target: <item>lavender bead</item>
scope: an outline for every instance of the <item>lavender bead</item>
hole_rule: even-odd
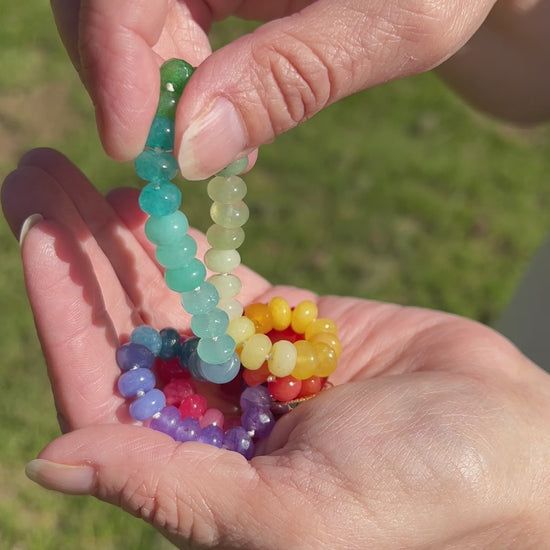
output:
[[[137,343],[130,342],[119,347],[116,352],[116,361],[121,370],[126,371],[137,368],[150,368],[154,365],[155,358],[152,352],[147,347]]]
[[[156,381],[153,372],[148,368],[136,368],[125,372],[119,377],[117,385],[119,392],[122,396],[127,398],[134,397],[147,392],[153,389]]]
[[[258,406],[251,406],[245,410],[241,416],[242,427],[249,432],[253,432],[254,437],[263,438],[267,437],[271,432],[275,424],[274,416],[269,409]]]
[[[254,445],[252,439],[245,429],[241,427],[236,427],[228,430],[224,435],[223,448],[237,452],[242,455],[247,459],[253,458],[254,452]]]
[[[198,441],[204,443],[215,446],[221,448],[223,444],[224,436],[223,430],[219,426],[213,425],[208,425],[202,429],[198,439]]]
[[[199,420],[189,417],[182,420],[179,424],[176,430],[174,438],[177,441],[183,442],[192,441],[198,441],[201,431]]]
[[[245,411],[252,406],[258,406],[267,409],[271,408],[272,402],[273,401],[268,389],[264,386],[247,387],[242,393],[240,399],[240,406],[243,411]]]
[[[179,410],[173,406],[163,408],[158,417],[152,419],[150,423],[150,427],[155,430],[166,434],[174,438],[180,423],[181,423],[181,416]]]
[[[129,411],[132,418],[139,421],[143,421],[149,419],[162,410],[165,406],[165,397],[163,392],[158,389],[152,389],[144,395],[140,397],[130,404]]]

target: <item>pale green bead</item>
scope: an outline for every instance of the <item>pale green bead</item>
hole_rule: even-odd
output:
[[[233,228],[240,227],[245,224],[249,217],[249,210],[246,204],[242,200],[231,204],[226,204],[216,201],[212,203],[210,211],[211,218],[216,223],[226,228]]]
[[[256,370],[260,368],[269,355],[272,345],[270,338],[266,334],[255,334],[249,338],[247,342],[244,345],[240,356],[242,365],[249,370]]]
[[[230,273],[240,265],[241,259],[239,252],[236,250],[222,250],[211,248],[205,254],[204,261],[207,268],[214,272],[221,273]]]
[[[241,291],[241,281],[236,275],[228,273],[214,275],[208,278],[208,282],[215,286],[218,292],[219,298],[230,298],[235,296]]]
[[[208,242],[213,248],[222,249],[235,249],[240,247],[244,241],[245,237],[245,233],[242,227],[228,228],[223,227],[217,224],[212,224],[207,231],[206,235]]]
[[[238,176],[224,177],[216,176],[210,180],[207,186],[207,192],[209,196],[213,201],[217,201],[226,204],[234,203],[241,200],[246,196],[247,190],[246,183]]]
[[[244,172],[248,166],[249,161],[248,157],[244,157],[235,161],[219,172],[217,175],[227,177],[232,175],[236,175]]]
[[[234,298],[228,298],[221,298],[216,306],[220,309],[226,312],[230,321],[242,317],[243,313],[243,305],[239,301]]]

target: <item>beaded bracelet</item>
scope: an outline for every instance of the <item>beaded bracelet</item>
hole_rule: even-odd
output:
[[[247,191],[245,182],[238,175],[247,167],[247,158],[236,161],[210,180],[206,189],[213,202],[210,211],[213,223],[206,234],[210,248],[204,256],[204,263],[196,257],[197,244],[187,232],[189,225],[185,214],[179,210],[182,198],[180,190],[170,181],[177,175],[178,167],[172,154],[175,112],[179,98],[194,70],[186,61],[172,59],[163,64],[160,71],[161,85],[159,104],[143,151],[135,160],[136,174],[148,182],[139,195],[140,208],[149,215],[145,225],[146,237],[156,246],[155,257],[164,270],[167,287],[181,294],[182,307],[191,315],[192,336],[182,335],[171,327],[159,331],[147,326],[136,327],[130,336],[130,340],[116,351],[116,360],[122,372],[118,384],[119,393],[132,401],[129,407],[131,417],[171,436],[177,441],[199,441],[238,452],[247,458],[254,456],[254,440],[268,436],[275,422],[275,416],[291,410],[296,404],[317,394],[326,384],[326,379],[336,368],[341,349],[335,322],[318,317],[316,304],[305,300],[292,309],[283,297],[275,297],[267,304],[255,303],[243,308],[236,298],[241,289],[241,281],[232,271],[241,264],[238,249],[244,240],[243,224],[248,220],[249,210],[243,200]],[[227,415],[217,408],[209,408],[206,397],[197,392],[196,385],[204,383],[223,386],[236,385],[240,394],[238,406]],[[207,267],[213,274],[207,280]]]

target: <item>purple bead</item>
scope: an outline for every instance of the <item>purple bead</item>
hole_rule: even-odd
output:
[[[165,397],[163,392],[158,389],[152,389],[144,395],[138,398],[130,404],[129,411],[132,418],[139,421],[143,421],[149,419],[162,410],[165,406]]]
[[[116,361],[121,370],[126,371],[137,368],[150,368],[154,365],[155,358],[152,352],[145,346],[134,342],[130,342],[118,348],[116,352]]]
[[[224,435],[223,431],[219,426],[213,425],[208,425],[202,429],[198,441],[200,442],[215,446],[221,448],[223,444],[224,439]]]
[[[275,424],[274,416],[269,409],[259,406],[251,406],[245,410],[241,416],[241,422],[244,429],[250,432],[254,432],[254,437],[263,438],[267,437],[271,432]]]
[[[178,409],[173,406],[168,406],[161,411],[159,416],[152,419],[150,423],[150,427],[155,430],[166,434],[174,438],[178,427],[181,422],[181,416]]]
[[[264,386],[258,385],[260,386],[248,387],[242,393],[240,399],[240,406],[243,411],[245,411],[252,406],[258,406],[266,409],[270,409],[273,401],[268,389]]]
[[[148,368],[137,368],[124,372],[119,378],[117,386],[119,391],[122,396],[127,398],[134,397],[141,393],[145,393],[153,389],[156,381],[153,372]]]
[[[237,452],[248,459],[252,458],[254,453],[254,445],[252,439],[246,430],[242,427],[236,427],[228,430],[224,435],[223,448]]]
[[[165,328],[160,331],[160,335],[162,340],[162,344],[158,355],[161,359],[165,360],[169,360],[177,356],[180,348],[181,342],[181,337],[178,331],[172,328]]]
[[[199,420],[189,417],[182,420],[179,424],[176,430],[174,438],[177,441],[183,442],[192,441],[198,441],[201,431]]]

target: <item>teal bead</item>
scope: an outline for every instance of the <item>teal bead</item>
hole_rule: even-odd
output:
[[[169,181],[164,182],[147,184],[142,190],[139,197],[139,205],[142,210],[151,216],[157,216],[157,217],[169,215],[180,208],[182,195],[178,187]]]
[[[169,153],[165,152],[150,150],[144,150],[135,160],[135,169],[138,176],[146,181],[158,183],[168,180],[172,180],[178,173],[178,167],[177,162],[173,156]]]
[[[195,258],[197,251],[197,244],[193,237],[188,234],[174,244],[161,245],[157,246],[155,253],[158,263],[162,266],[168,269],[175,269],[180,268],[190,263],[193,258]]]
[[[146,142],[146,147],[157,150],[168,152],[173,151],[174,145],[174,126],[175,128],[174,120],[166,117],[157,115],[153,119]]]
[[[159,99],[159,101],[156,113],[157,116],[165,117],[169,119],[174,120],[176,112],[179,99],[180,96],[177,93],[169,91],[165,89],[161,89]]]
[[[240,359],[237,353],[233,352],[233,353],[228,360],[220,364],[213,364],[202,361],[199,356],[198,369],[203,378],[208,381],[217,384],[225,384],[233,380],[239,373],[241,364],[240,363]]]
[[[208,312],[194,315],[191,320],[191,329],[196,336],[200,338],[212,338],[220,336],[226,332],[229,323],[229,319],[226,312],[217,308],[215,308]]]
[[[235,342],[232,337],[227,334],[223,334],[216,338],[200,338],[197,348],[197,352],[200,358],[207,363],[218,365],[223,363],[231,358],[235,350]]]
[[[145,228],[145,233],[148,239],[153,243],[159,245],[171,245],[182,241],[186,235],[189,226],[187,218],[183,212],[177,210],[171,214],[164,216],[152,216],[146,221]]]
[[[248,156],[243,158],[235,161],[219,172],[217,174],[218,176],[227,177],[240,174],[244,172],[248,166]]]
[[[166,270],[165,275],[165,280],[168,287],[173,290],[180,293],[186,293],[198,288],[204,283],[206,276],[206,269],[203,263],[195,257],[190,263],[180,268]]]
[[[181,296],[182,304],[186,312],[192,315],[195,315],[207,313],[217,306],[219,299],[219,295],[215,286],[208,282],[204,282],[200,287],[190,292],[184,293]]]
[[[186,62],[180,59],[170,59],[163,64],[160,69],[161,81],[161,90],[167,90],[175,93],[181,95],[189,79],[194,71],[193,67]]]

